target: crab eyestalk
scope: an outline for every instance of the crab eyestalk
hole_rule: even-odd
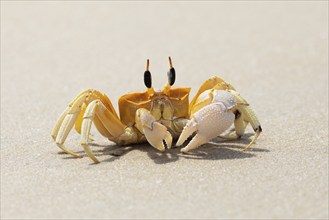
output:
[[[144,83],[147,88],[147,91],[150,96],[152,96],[154,94],[154,90],[152,86],[152,81],[151,72],[149,70],[149,59],[147,59],[146,70],[144,73]]]
[[[165,86],[163,90],[164,93],[167,94],[168,94],[171,87],[175,82],[176,76],[175,69],[173,67],[171,58],[169,55],[169,62],[170,68],[168,72],[167,73],[168,78],[168,82]]]
[[[175,82],[176,75],[175,70],[173,67],[171,58],[169,55],[169,59],[170,69],[167,74],[168,76],[168,83],[171,87]]]

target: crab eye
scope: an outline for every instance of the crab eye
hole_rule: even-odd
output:
[[[167,75],[168,73],[168,81],[171,87],[175,82],[175,77],[176,73],[175,75],[175,70],[176,69],[172,68],[168,71]]]
[[[152,79],[151,74],[149,70],[149,60],[147,60],[146,71],[144,73],[144,83],[147,88],[151,88],[152,86]]]
[[[150,71],[145,71],[144,74],[144,83],[147,88],[151,88],[152,86],[152,80]]]
[[[168,82],[171,87],[175,82],[176,75],[175,70],[172,65],[172,62],[170,56],[169,59],[170,69],[167,74],[168,76]]]

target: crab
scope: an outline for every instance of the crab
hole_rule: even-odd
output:
[[[79,94],[68,106],[60,116],[51,134],[58,147],[66,153],[78,158],[83,157],[65,148],[64,143],[74,125],[76,130],[81,136],[81,145],[88,156],[96,163],[100,162],[95,156],[88,145],[93,139],[90,138],[90,130],[93,123],[100,134],[119,145],[127,145],[146,142],[161,152],[171,148],[173,139],[178,139],[176,146],[181,146],[190,136],[195,135],[186,146],[180,151],[187,154],[190,150],[195,149],[216,137],[227,139],[238,139],[242,137],[248,124],[251,124],[255,134],[250,143],[243,150],[248,150],[251,145],[255,143],[262,130],[260,123],[247,101],[237,92],[233,86],[217,76],[212,77],[204,82],[190,103],[189,98],[190,88],[172,88],[176,78],[176,73],[173,67],[171,58],[169,57],[170,70],[168,72],[168,81],[162,90],[156,91],[152,86],[152,78],[149,69],[149,60],[147,60],[146,69],[144,73],[144,83],[147,88],[145,92],[128,93],[120,97],[118,102],[119,110],[119,116],[116,112],[109,98],[98,90],[88,89]]]

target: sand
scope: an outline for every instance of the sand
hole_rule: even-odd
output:
[[[291,2],[142,2],[40,1],[1,1],[1,219],[134,219],[169,219],[270,218],[283,219],[328,218],[328,2],[295,1]],[[67,147],[84,156],[81,160],[61,153],[50,137],[51,130],[60,114],[71,100],[80,92],[88,88],[97,89],[107,94],[117,109],[117,100],[123,94],[134,91],[145,91],[143,76],[146,59],[150,59],[154,87],[161,88],[166,82],[166,73],[169,68],[167,58],[171,55],[177,75],[175,86],[190,86],[192,98],[202,82],[215,74],[232,83],[249,102],[261,121],[263,132],[253,149],[246,153],[241,150],[252,139],[253,131],[249,127],[243,140],[229,142],[216,139],[195,151],[193,155],[183,156],[177,148],[162,154],[146,144],[120,148],[94,132],[95,143],[91,148],[102,162],[95,166],[79,145],[79,136],[73,131],[67,141]]]

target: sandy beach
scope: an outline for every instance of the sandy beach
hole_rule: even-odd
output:
[[[1,1],[1,219],[328,219],[328,1],[309,2],[305,1],[277,2],[271,1],[247,2],[162,2],[52,1]],[[120,147],[100,136],[96,131],[92,131],[95,142],[90,146],[102,163],[96,165],[87,157],[79,143],[81,137],[72,130],[65,146],[84,157],[76,159],[59,151],[50,135],[58,117],[66,107],[81,91],[92,88],[107,94],[118,111],[117,101],[121,95],[135,91],[146,91],[143,81],[146,59],[150,59],[150,67],[155,88],[161,89],[167,81],[168,56],[172,57],[176,73],[175,87],[191,87],[190,100],[205,80],[214,75],[220,76],[233,85],[250,104],[260,120],[263,130],[256,144],[247,152],[241,151],[250,141],[254,133],[250,126],[241,140],[233,141],[224,141],[218,138],[187,155],[182,155],[177,148],[161,153],[147,144]]]

